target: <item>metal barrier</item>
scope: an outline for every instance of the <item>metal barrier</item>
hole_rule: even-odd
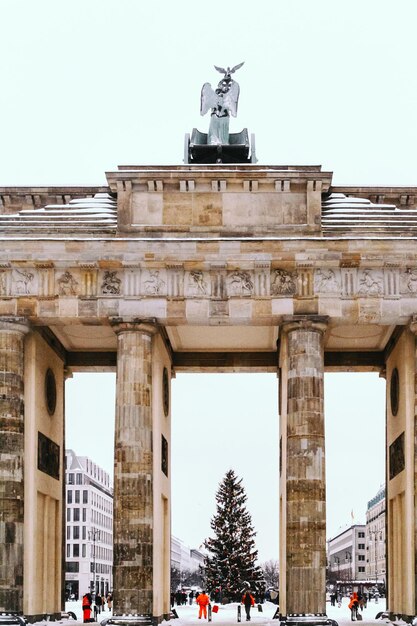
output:
[[[241,622],[241,607],[239,604],[237,607],[237,622]]]
[[[0,626],[7,626],[11,625],[26,626],[27,622],[26,618],[22,616],[14,614],[2,613],[0,615]]]
[[[106,618],[100,622],[102,626],[153,626],[153,620],[151,615],[134,615],[130,614],[128,615],[115,615]]]
[[[212,620],[212,608],[210,602],[208,605],[208,614],[207,612],[208,618],[208,622],[211,622]]]

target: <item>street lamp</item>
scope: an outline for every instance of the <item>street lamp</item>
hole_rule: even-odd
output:
[[[101,531],[93,527],[88,533],[89,540],[92,542],[93,554],[93,582],[91,592],[95,594],[96,592],[96,541],[100,541],[100,535]]]
[[[334,556],[334,563],[337,564],[338,573],[336,589],[337,589],[337,595],[339,591],[340,575],[340,559],[338,556]]]
[[[371,530],[369,531],[370,539],[370,543],[372,543],[373,541],[374,547],[375,571],[375,583],[377,590],[378,588],[378,574],[377,569],[378,565],[377,558],[378,560],[377,549],[377,535],[379,534],[381,540],[381,534],[379,531],[375,530]]]
[[[353,578],[352,563],[352,555],[350,552],[346,551],[345,556],[345,561],[348,562],[349,562],[349,580],[353,582]]]

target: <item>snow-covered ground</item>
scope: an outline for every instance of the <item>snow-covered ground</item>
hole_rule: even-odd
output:
[[[163,625],[180,626],[201,625],[205,620],[198,620],[198,607],[195,603],[191,606],[175,606],[179,618],[170,620],[161,624]],[[212,626],[225,626],[237,624],[237,602],[225,605],[219,605],[219,612],[212,614]],[[277,621],[272,619],[276,609],[276,605],[269,602],[264,603],[262,613],[257,611],[255,606],[251,612],[251,622],[256,626],[277,626]],[[344,598],[340,609],[338,606],[332,607],[328,601],[326,609],[328,617],[337,621],[341,626],[351,624],[350,610],[348,608],[349,598]],[[387,621],[375,620],[375,617],[378,612],[385,610],[385,599],[381,598],[378,603],[369,602],[367,608],[363,610],[362,617],[363,617],[362,626],[373,624],[383,626]],[[66,610],[71,611],[75,613],[79,622],[82,622],[82,614],[81,601],[75,602],[71,601],[66,603]],[[110,616],[110,612],[107,610],[98,615],[98,623]],[[75,626],[74,621],[63,620],[61,623],[67,626]],[[243,605],[241,608],[242,618],[242,626],[245,622],[245,613]]]

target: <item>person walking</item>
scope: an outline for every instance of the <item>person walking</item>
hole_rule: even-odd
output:
[[[108,592],[107,599],[108,610],[111,611],[112,607],[112,594]]]
[[[250,621],[251,617],[250,616],[250,611],[251,607],[255,605],[255,600],[254,596],[250,593],[250,589],[247,589],[243,596],[241,601],[245,608],[246,616],[246,621]]]
[[[201,619],[202,615],[206,620],[207,618],[207,607],[209,604],[209,598],[204,589],[202,592],[198,594],[197,599],[196,597],[196,602],[199,606],[199,612],[198,619]]]
[[[348,605],[348,607],[351,611],[351,620],[356,622],[358,615],[359,601],[357,592],[353,592],[351,596],[350,597],[350,601]]]
[[[95,613],[100,614],[102,609],[102,600],[101,595],[97,592],[95,596]]]
[[[87,592],[88,593],[85,593],[82,599],[83,621],[83,623],[88,623],[93,621],[91,618],[91,613],[92,597],[91,593]]]

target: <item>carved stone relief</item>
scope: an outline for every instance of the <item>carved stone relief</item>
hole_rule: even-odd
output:
[[[296,291],[296,286],[297,272],[289,272],[285,270],[281,269],[275,269],[271,274],[271,284],[270,282],[271,295],[280,296],[284,296],[295,295]]]
[[[103,295],[121,295],[121,285],[122,281],[118,276],[116,271],[107,271],[106,269],[101,285],[101,291]]]
[[[358,295],[379,296],[383,294],[383,277],[381,271],[375,270],[366,269],[364,270],[360,270],[358,277]]]
[[[12,290],[14,294],[19,295],[33,295],[35,292],[35,274],[33,270],[27,270],[14,268],[12,274]]]
[[[319,269],[315,270],[314,277],[314,289],[315,293],[323,293],[336,294],[340,293],[341,289],[341,278],[339,270],[334,270],[325,268],[327,269]]]
[[[76,296],[78,293],[79,282],[75,278],[70,271],[66,271],[62,274],[61,274],[57,281],[58,285],[58,294],[61,296]]]
[[[191,296],[210,296],[210,285],[209,274],[200,270],[193,270],[185,273],[186,278],[185,281],[185,291],[186,295]]]
[[[408,294],[417,294],[417,268],[406,268],[408,269],[400,274],[400,289],[401,293]]]
[[[157,269],[152,270],[144,270],[142,274],[142,282],[143,294],[146,295],[157,296],[166,294],[166,277],[165,272]]]
[[[229,296],[252,296],[254,289],[253,279],[251,273],[244,271],[239,270],[235,270],[232,272],[228,272],[227,277],[227,291]]]

